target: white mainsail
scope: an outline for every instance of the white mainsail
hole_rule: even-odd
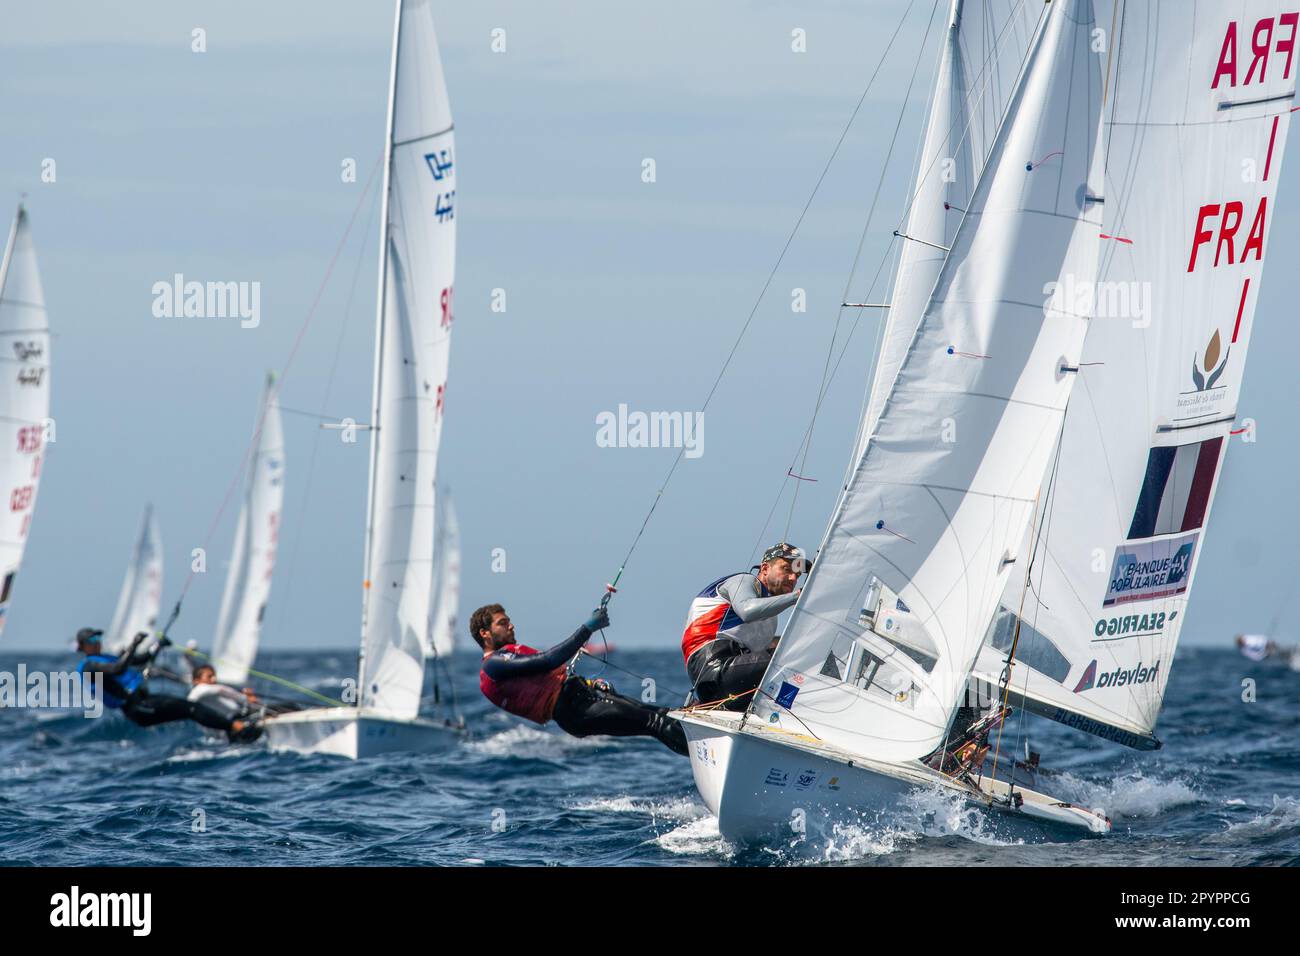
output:
[[[982,170],[1045,6],[1020,0],[954,0],[940,54],[939,67],[905,229],[908,240],[902,243],[891,300],[880,346],[861,442],[871,433],[928,302]]]
[[[438,508],[437,513],[433,586],[426,655],[443,657],[452,653],[454,649],[458,609],[461,559],[458,524],[450,492],[444,489],[437,495]]]
[[[115,611],[106,637],[105,646],[111,653],[119,653],[129,647],[136,635],[143,632],[152,634],[160,614],[163,577],[163,556],[160,529],[151,504],[147,504],[138,538],[133,549]]]
[[[1181,630],[1222,464],[1238,412],[1239,396],[1295,90],[1297,14],[1276,0],[1207,4],[1117,1],[1106,119],[1108,141],[1103,255],[1097,310],[1062,435],[1055,477],[1044,484],[1045,517],[1039,524],[1030,591],[1025,594],[1025,545],[1007,586],[997,620],[975,673],[994,687],[1000,682],[1023,594],[1023,619],[1009,686],[1011,702],[1088,732],[1138,748],[1158,746],[1153,734]],[[1092,294],[1081,286],[1064,294]]]
[[[244,683],[256,655],[277,553],[284,489],[284,440],[274,375],[268,377],[259,413],[260,435],[250,466],[249,479],[237,526],[211,657],[219,682],[235,684]]]
[[[1044,303],[1044,288],[1065,274],[1094,280],[1101,210],[1094,200],[1101,112],[1101,65],[1090,47],[1093,24],[1091,0],[1052,4],[917,331],[834,513],[812,571],[750,713],[854,753],[886,762],[924,757],[940,744],[1003,589],[1014,550],[1026,533],[1079,361],[1088,316]],[[901,614],[909,618],[901,634],[889,623]],[[874,601],[889,594],[888,614]]]
[[[0,451],[0,479],[7,494],[7,507],[0,509],[0,627],[2,631],[31,525],[46,447],[53,425],[49,417],[50,387],[50,338],[44,298],[26,210],[20,205],[8,236],[0,271],[0,346],[7,371],[0,389],[0,430],[5,435]]]
[[[428,628],[434,555],[435,485],[451,334],[455,236],[455,180],[452,118],[428,0],[402,0],[396,25],[381,236],[379,300],[361,661],[361,706],[405,718],[416,717],[423,681],[425,636]]]

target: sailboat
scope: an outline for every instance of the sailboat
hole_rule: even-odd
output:
[[[399,0],[395,19],[381,219],[379,279],[362,610],[361,645],[355,706],[310,709],[268,719],[264,729],[271,749],[359,758],[391,751],[431,751],[454,746],[465,732],[456,722],[419,718],[433,587],[437,462],[450,349],[455,243],[455,185],[453,124],[430,7],[426,0]]]
[[[50,388],[50,337],[44,299],[26,210],[20,204],[8,235],[0,268],[0,340],[6,370],[4,382],[0,387],[0,428],[5,436],[0,451],[0,468],[8,498],[8,507],[0,510],[0,631],[3,627],[34,514],[47,441],[53,441],[53,424],[49,416]]]
[[[163,555],[160,531],[152,506],[147,504],[139,535],[133,548],[124,581],[110,626],[105,644],[110,653],[117,654],[128,648],[136,635],[142,632],[152,635],[160,613],[163,578]]]
[[[237,525],[211,656],[220,683],[240,685],[247,681],[249,670],[256,655],[269,594],[278,544],[284,489],[285,453],[280,411],[276,399],[275,375],[268,375],[258,417],[260,428],[257,446],[250,464],[249,478]]]
[[[1274,206],[1296,86],[1295,67],[1286,35],[1295,32],[1298,15],[1276,0],[1215,6],[1208,17],[1186,4],[1117,2],[1112,12],[1115,65],[1107,118],[1107,208],[1098,307],[1109,313],[1094,321],[1061,438],[1054,475],[1039,493],[1049,515],[1022,549],[1013,577],[1026,578],[1025,555],[1036,554],[1029,576],[1031,597],[1019,614],[1020,587],[1006,590],[973,675],[984,688],[1001,684],[1010,704],[1126,747],[1149,751],[1162,746],[1155,733],[1228,447],[1236,433],[1241,384],[1268,241],[1268,213]],[[1018,629],[1020,650],[1007,662]],[[1250,36],[1262,54],[1252,61]]]
[[[458,523],[450,492],[445,489],[437,495],[437,511],[434,568],[427,644],[425,651],[427,657],[445,658],[454,651],[459,600],[460,570],[461,561]]]
[[[745,715],[683,711],[697,786],[725,836],[742,842],[771,836],[797,812],[877,814],[917,787],[934,787],[985,810],[1000,831],[1029,840],[1111,828],[1103,810],[1078,807],[1014,783],[1005,764],[953,774],[936,769],[970,678],[1005,702],[1127,745],[1149,749],[1226,445],[1236,420],[1238,389],[1263,265],[1267,207],[1274,195],[1295,86],[1284,28],[1297,20],[1266,0],[1206,10],[1175,2],[1097,4],[1110,37],[1104,61],[1084,40],[1094,27],[1093,3],[1077,0],[1046,7],[1020,82],[922,315],[881,402],[870,401],[850,473],[808,580],[755,702]],[[1046,322],[1015,315],[1006,293],[1045,280]],[[1262,31],[1283,44],[1267,73],[1237,45]],[[1114,308],[1104,298],[1137,288],[1150,309]],[[960,440],[945,448],[927,433],[947,418]],[[1100,118],[1100,135],[1085,149],[1085,131]],[[956,3],[949,31],[957,30],[967,3]]]

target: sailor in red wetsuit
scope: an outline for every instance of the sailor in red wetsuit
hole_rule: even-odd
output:
[[[668,716],[667,708],[654,707],[617,694],[608,683],[566,674],[566,666],[594,632],[610,625],[605,607],[600,608],[566,640],[543,652],[516,642],[513,624],[499,603],[477,608],[470,620],[471,634],[484,651],[479,683],[484,696],[503,710],[542,725],[553,719],[569,735],[653,736],[679,755],[689,754],[685,734],[679,723]]]
[[[799,575],[811,567],[802,550],[783,542],[766,549],[757,573],[741,572],[722,577],[705,588],[691,603],[682,641],[684,659],[698,699],[704,702],[725,701],[724,709],[745,710],[763,678],[776,646],[778,615],[795,604],[799,593],[795,587]]]

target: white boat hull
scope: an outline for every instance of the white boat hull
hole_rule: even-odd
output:
[[[1016,786],[1022,802],[1016,809],[998,801],[1006,799],[1006,784],[986,781],[978,791],[918,763],[887,764],[862,760],[806,737],[741,722],[741,714],[722,712],[699,713],[675,712],[687,734],[695,783],[707,807],[716,815],[721,835],[735,844],[767,843],[840,823],[871,824],[893,812],[910,793],[927,788],[943,788],[987,813],[987,833],[1014,840],[1049,842],[1084,834],[1109,832],[1110,822],[1104,815]]]
[[[413,752],[422,753],[444,751],[456,747],[465,736],[464,728],[454,724],[421,718],[400,718],[376,711],[347,707],[309,709],[268,718],[263,725],[268,747],[275,752],[293,752],[305,754],[328,754],[354,759],[366,758],[393,752]]]

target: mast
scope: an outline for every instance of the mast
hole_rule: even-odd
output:
[[[357,707],[360,707],[365,680],[365,642],[369,613],[373,569],[372,558],[375,524],[376,483],[378,462],[378,446],[381,439],[380,426],[381,382],[382,382],[389,243],[390,197],[395,99],[402,10],[402,0],[396,0],[393,34],[389,97],[387,112],[380,226],[378,286],[372,400],[371,437],[370,448],[365,549],[363,571],[363,594],[358,661]]]
[[[0,297],[4,291],[12,258],[16,244],[18,229],[26,214],[25,208],[20,200],[15,217],[10,229],[5,248],[3,261],[0,265]]]

